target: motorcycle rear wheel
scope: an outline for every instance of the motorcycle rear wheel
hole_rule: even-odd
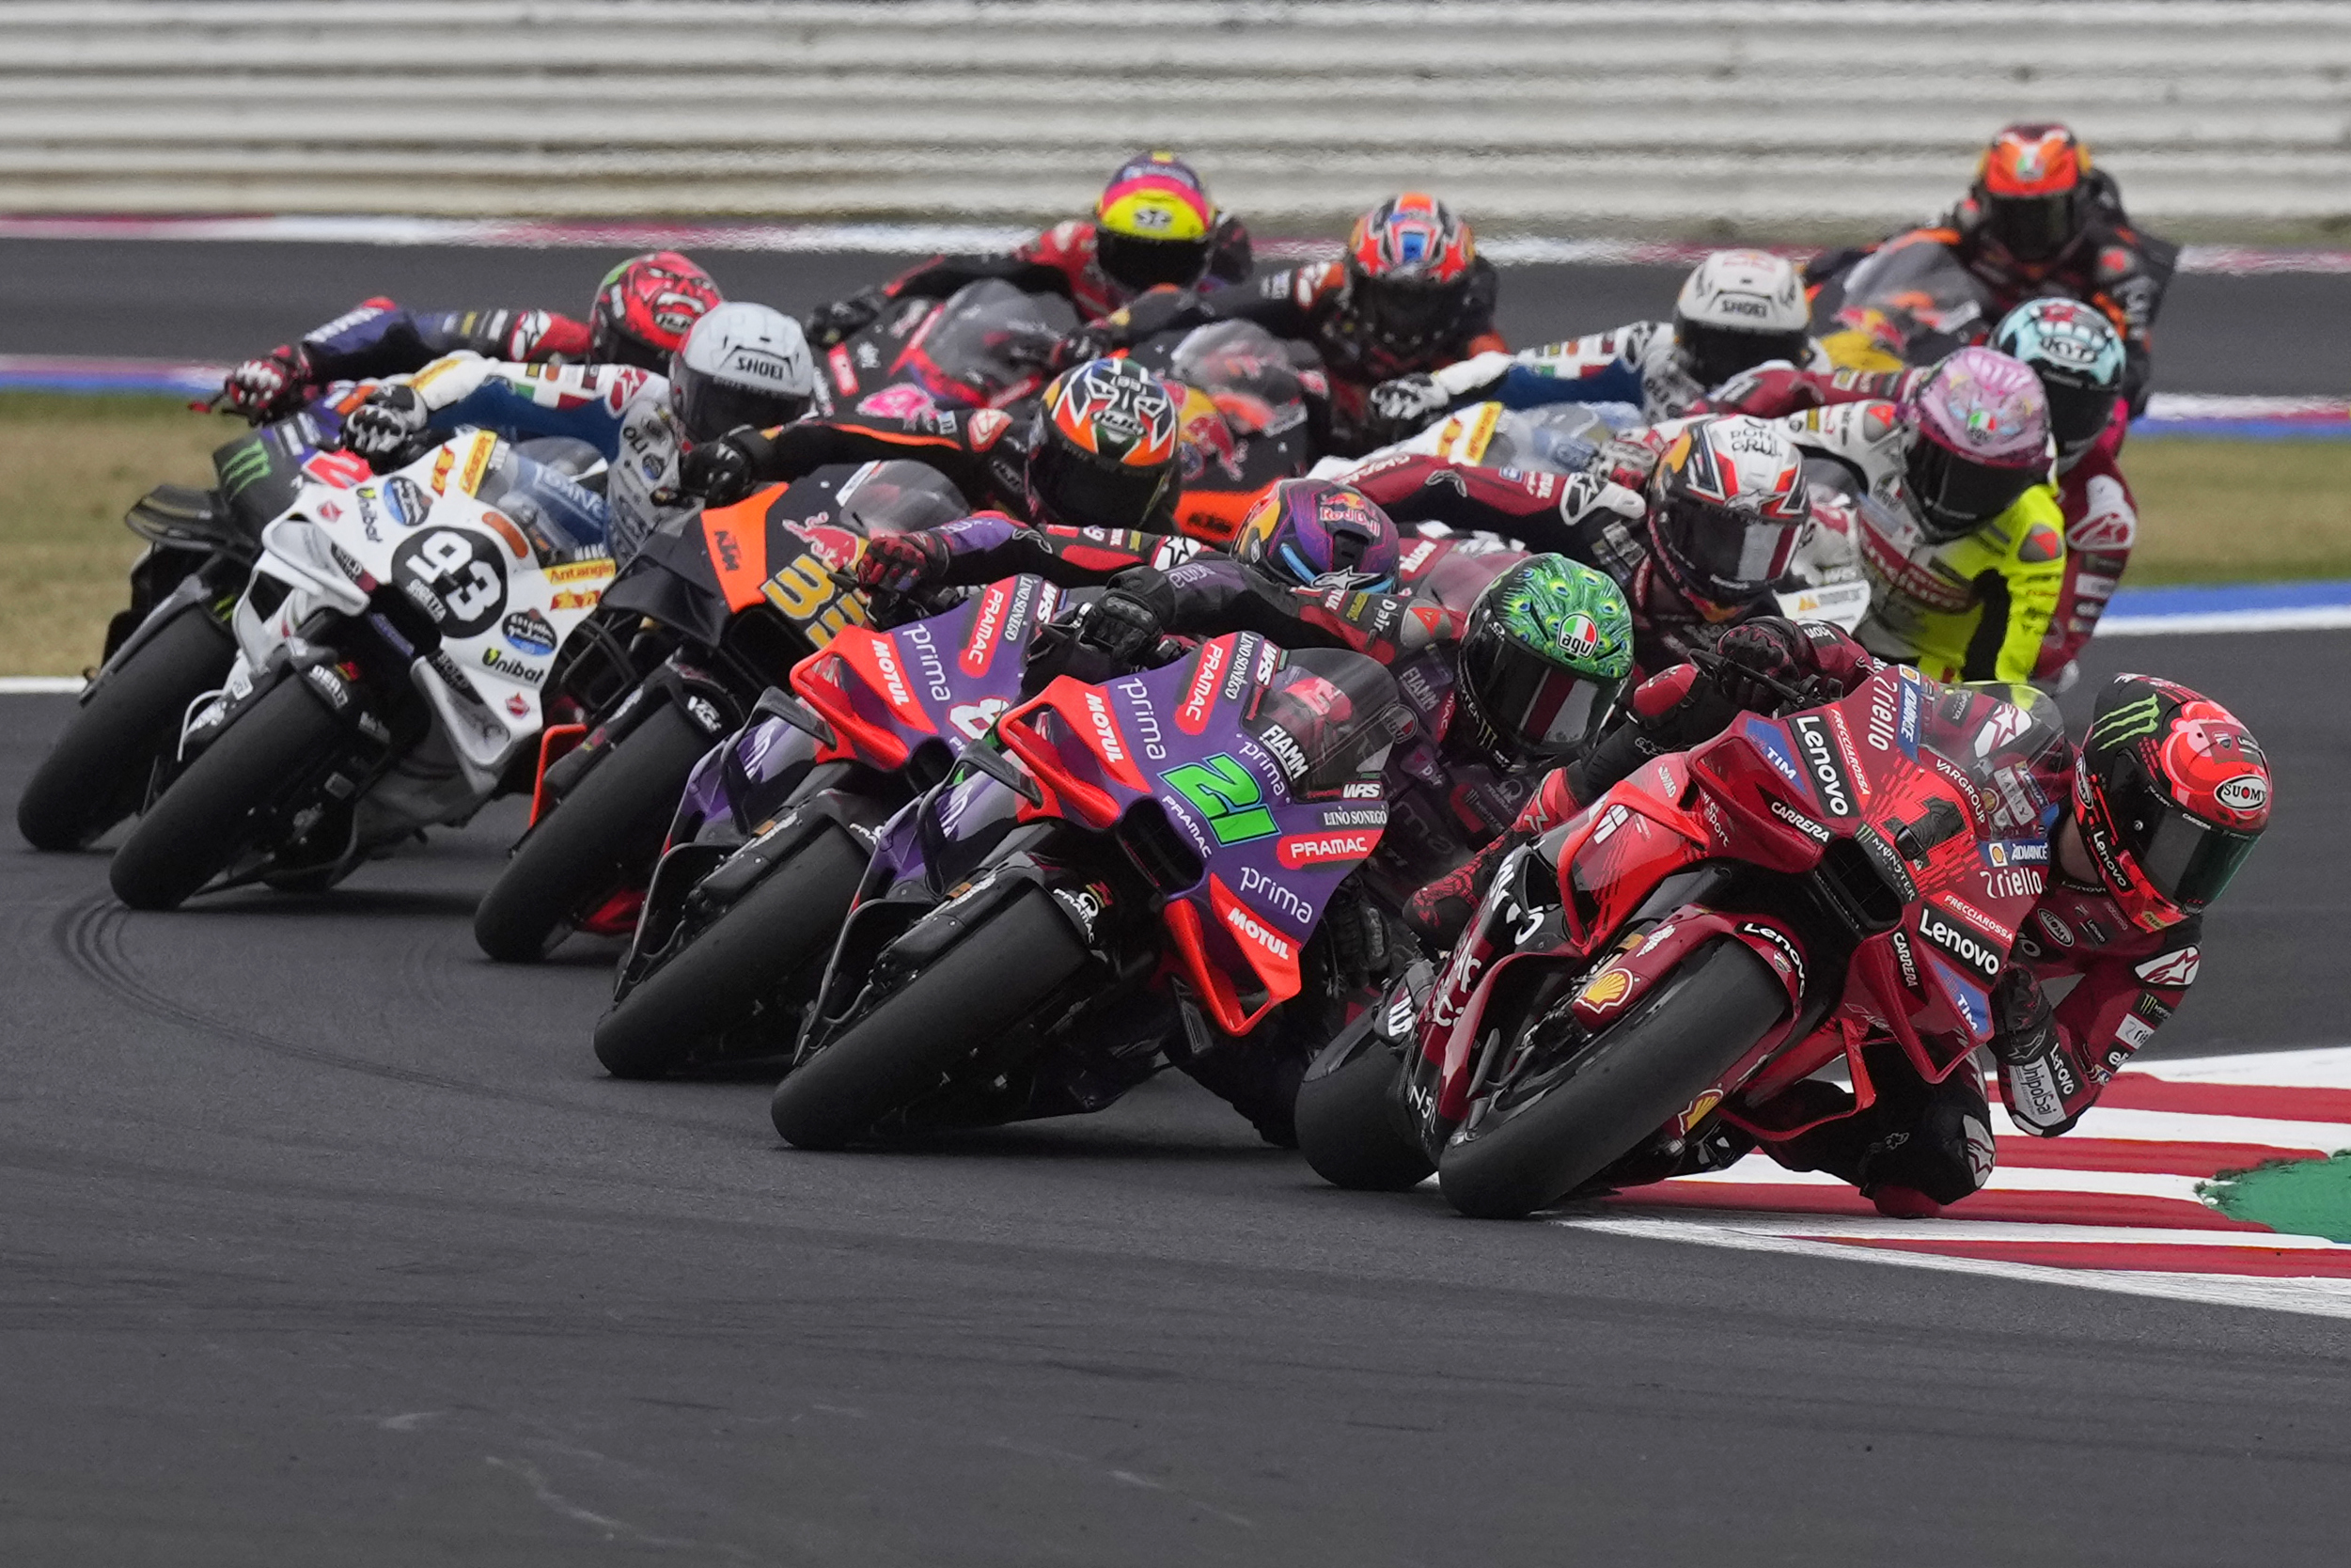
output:
[[[676,705],[664,702],[602,757],[522,839],[478,907],[473,927],[478,944],[490,958],[504,963],[535,963],[570,933],[573,923],[635,877],[640,883],[649,873],[691,772],[712,743]]]
[[[761,881],[687,946],[637,983],[597,1025],[593,1043],[598,1059],[613,1076],[629,1079],[656,1078],[688,1064],[701,1046],[747,1016],[761,998],[794,970],[824,952],[848,913],[869,855],[845,831],[828,823],[790,858],[774,867]]]
[[[1336,1186],[1354,1191],[1405,1191],[1418,1185],[1437,1168],[1418,1144],[1403,1136],[1393,1110],[1394,1085],[1405,1060],[1399,1049],[1374,1039],[1332,1072],[1321,1073],[1319,1061],[1299,1087],[1294,1117],[1299,1149],[1316,1173]]]
[[[772,1120],[785,1140],[803,1150],[837,1150],[868,1134],[883,1118],[940,1083],[951,1069],[992,1037],[1019,1022],[1071,979],[1087,963],[1087,951],[1045,891],[1026,891],[999,908],[924,971],[781,1080],[771,1104]]]
[[[108,875],[117,897],[135,910],[168,910],[185,901],[252,846],[250,818],[276,798],[289,779],[309,776],[343,739],[342,725],[301,679],[286,679],[268,691],[208,746],[149,809],[114,857]]]
[[[25,786],[16,809],[20,833],[35,849],[71,852],[86,846],[142,806],[154,762],[175,748],[186,710],[198,697],[222,685],[235,658],[235,645],[227,628],[200,605],[180,610],[87,696]]]
[[[1745,944],[1725,938],[1700,950],[1633,1011],[1580,1052],[1570,1074],[1532,1100],[1472,1120],[1442,1152],[1438,1168],[1442,1192],[1459,1212],[1474,1218],[1521,1218],[1558,1200],[1628,1152],[1696,1100],[1773,1027],[1787,1010],[1786,990],[1770,969]]]

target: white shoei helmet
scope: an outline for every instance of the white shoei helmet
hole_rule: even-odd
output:
[[[792,421],[808,410],[817,386],[812,358],[800,323],[774,308],[750,303],[726,303],[713,308],[697,322],[668,363],[672,407],[689,441],[711,441],[744,425],[764,429]]]
[[[1700,386],[1711,389],[1742,371],[1776,359],[1802,366],[1810,353],[1810,311],[1800,274],[1786,258],[1752,249],[1713,252],[1693,270],[1681,290],[1675,307],[1676,342],[1685,369]]]

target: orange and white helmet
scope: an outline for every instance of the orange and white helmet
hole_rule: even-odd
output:
[[[1075,367],[1055,379],[1043,393],[1039,435],[1027,465],[1027,496],[1033,522],[1117,528],[1139,527],[1170,501],[1180,486],[1181,428],[1178,400],[1159,379],[1127,358],[1101,358]]]

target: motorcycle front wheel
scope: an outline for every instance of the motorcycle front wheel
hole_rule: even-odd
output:
[[[142,806],[154,763],[176,748],[186,710],[199,696],[222,686],[233,663],[236,649],[228,629],[200,605],[190,605],[171,618],[86,697],[24,788],[16,811],[20,833],[35,849],[67,851],[84,848]]]
[[[641,884],[660,853],[663,839],[694,767],[712,743],[676,705],[665,702],[612,746],[524,837],[476,910],[474,929],[478,947],[494,961],[533,963],[545,955],[583,917],[633,879]]]
[[[728,1029],[746,1020],[759,1004],[810,961],[822,959],[849,911],[869,857],[845,831],[828,823],[689,943],[633,987],[598,1024],[593,1042],[599,1061],[617,1078],[650,1078],[685,1067]]]
[[[1787,1011],[1787,992],[1774,973],[1744,943],[1724,939],[1702,948],[1616,1026],[1610,1027],[1560,1068],[1541,1074],[1523,1090],[1498,1090],[1481,1116],[1474,1114],[1442,1152],[1437,1169],[1443,1193],[1459,1212],[1475,1218],[1521,1218],[1558,1200],[1623,1155],[1692,1104],[1768,1033]]]
[[[116,855],[108,871],[117,897],[135,910],[168,910],[187,900],[251,847],[251,817],[276,799],[288,780],[308,776],[344,740],[343,727],[302,680],[286,679],[268,691],[209,745],[154,804]]]
[[[954,1066],[994,1037],[1024,1019],[1078,972],[1089,960],[1086,949],[1045,891],[1031,888],[994,911],[942,957],[787,1075],[776,1091],[770,1109],[777,1133],[803,1150],[837,1150],[869,1133],[883,1118],[940,1084]]]
[[[1436,1170],[1420,1147],[1399,1128],[1394,1105],[1397,1081],[1406,1059],[1400,1049],[1373,1038],[1339,1061],[1317,1060],[1299,1087],[1294,1117],[1299,1150],[1318,1175],[1341,1189],[1363,1191],[1405,1191],[1418,1184]]]

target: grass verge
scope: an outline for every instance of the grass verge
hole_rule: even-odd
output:
[[[243,428],[234,420],[195,414],[169,398],[0,393],[0,674],[70,675],[95,663],[107,618],[125,603],[125,572],[143,546],[120,523],[131,504],[156,482],[210,483],[210,452]],[[2351,576],[2351,441],[2261,442],[2182,437],[2135,441],[2126,451],[2126,469],[2140,506],[2143,534],[2128,579],[2137,584]]]

